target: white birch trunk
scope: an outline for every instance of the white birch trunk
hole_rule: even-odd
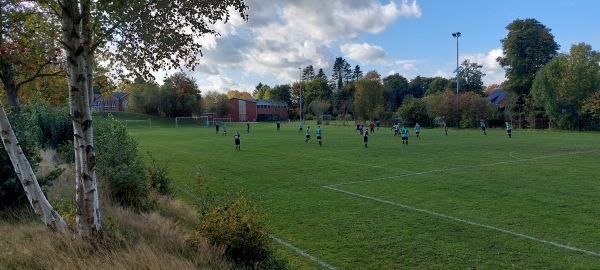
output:
[[[81,17],[83,13],[85,17],[89,16],[89,0],[63,0],[62,19],[63,43],[65,47],[67,58],[67,67],[69,88],[70,112],[74,130],[74,136],[76,180],[76,220],[79,235],[85,238],[102,238],[101,216],[99,207],[99,203],[96,174],[96,160],[93,142],[92,114],[91,103],[93,97],[92,84],[92,62],[93,58],[90,54],[89,34],[89,19]]]
[[[46,226],[54,231],[61,232],[67,232],[68,226],[59,213],[54,209],[46,198],[39,184],[30,164],[20,146],[17,138],[8,120],[4,107],[0,101],[0,132],[3,145],[9,156],[16,173],[24,189],[28,199],[34,211]]]

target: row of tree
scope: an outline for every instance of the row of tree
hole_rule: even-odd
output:
[[[319,117],[326,113],[336,115],[341,119],[370,120],[376,118],[388,120],[400,115],[393,112],[408,111],[402,108],[406,99],[426,99],[431,100],[449,95],[445,91],[454,91],[458,80],[460,93],[458,103],[462,94],[471,92],[483,97],[494,89],[501,88],[509,92],[501,110],[504,115],[487,116],[476,111],[471,111],[472,119],[479,117],[503,117],[510,121],[519,119],[519,125],[540,128],[549,126],[541,126],[537,123],[540,118],[551,127],[563,129],[590,130],[600,130],[600,62],[599,53],[584,43],[573,45],[568,53],[558,53],[560,46],[556,43],[550,29],[534,19],[516,19],[505,28],[509,31],[507,37],[501,40],[504,55],[496,60],[505,69],[507,80],[500,85],[492,85],[485,87],[482,79],[485,75],[481,70],[482,66],[469,60],[464,60],[458,70],[457,77],[451,78],[417,76],[409,81],[398,73],[383,78],[375,71],[370,71],[363,78],[363,72],[357,64],[353,70],[343,57],[336,58],[332,71],[332,76],[329,80],[321,67],[316,74],[314,66],[307,66],[302,71],[302,80],[291,85],[270,87],[262,84],[257,85],[253,97],[287,102],[293,110],[292,116],[311,112]],[[429,119],[439,118],[454,125],[468,126],[455,119],[459,109],[453,112],[429,108]],[[291,95],[281,92],[291,88]]]

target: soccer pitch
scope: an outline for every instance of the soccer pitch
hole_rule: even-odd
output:
[[[289,261],[291,267],[301,269],[562,269],[597,269],[600,262],[600,134],[513,130],[513,138],[509,139],[504,130],[490,129],[485,137],[479,129],[460,130],[450,129],[448,136],[444,135],[443,129],[421,129],[421,139],[417,140],[412,127],[408,147],[403,147],[400,137],[395,137],[388,126],[370,135],[369,148],[365,148],[362,139],[354,127],[323,126],[323,146],[319,148],[314,131],[317,126],[310,122],[312,139],[306,143],[296,124],[283,123],[278,133],[274,123],[252,123],[248,134],[244,122],[227,127],[228,135],[216,134],[214,128],[180,128],[155,126],[145,129],[130,129],[139,144],[141,152],[151,151],[155,158],[166,163],[176,186],[191,193],[197,192],[196,175],[200,172],[205,183],[214,191],[243,189],[267,216],[269,229],[278,253]],[[233,137],[237,130],[241,135],[241,151],[236,152]],[[179,197],[191,202],[193,197],[182,191]]]

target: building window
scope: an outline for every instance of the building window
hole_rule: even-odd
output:
[[[108,110],[108,101],[104,101],[103,104],[103,108],[104,110]]]
[[[95,108],[100,109],[100,106],[98,101],[94,101],[93,103],[93,107],[97,107]]]
[[[116,104],[115,100],[112,100],[111,103],[111,110],[115,110],[116,109],[116,105],[115,102]]]

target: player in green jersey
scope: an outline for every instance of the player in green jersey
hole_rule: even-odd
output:
[[[408,127],[407,129],[404,125],[401,130],[402,138],[402,142],[404,146],[408,146],[408,142],[409,132]]]

